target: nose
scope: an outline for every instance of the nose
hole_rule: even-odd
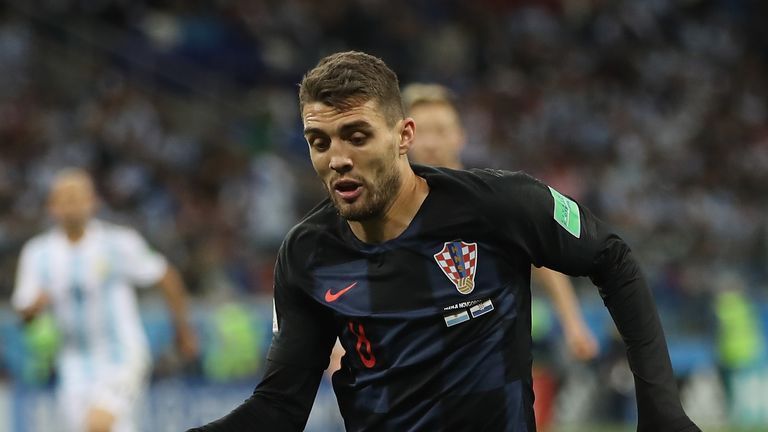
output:
[[[341,174],[348,172],[353,168],[353,163],[351,158],[344,152],[337,151],[331,156],[329,164],[329,168]]]

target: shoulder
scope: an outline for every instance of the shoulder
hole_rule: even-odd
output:
[[[522,189],[540,185],[540,182],[530,175],[522,171],[511,171],[487,168],[481,169],[471,169],[466,172],[473,182],[486,186],[493,190],[501,188],[517,188]]]
[[[23,254],[37,253],[41,251],[49,245],[53,235],[55,234],[53,229],[40,233],[34,236],[28,240],[23,244],[22,251]]]
[[[129,226],[120,224],[104,220],[99,219],[91,221],[89,228],[99,232],[111,235],[122,236],[129,236],[138,235],[137,231]]]
[[[517,198],[524,198],[529,190],[545,187],[543,184],[527,173],[520,171],[511,171],[487,168],[476,168],[465,170],[459,170],[413,165],[414,171],[427,180],[430,186],[450,191],[457,196],[464,196],[469,198],[488,199],[499,198],[499,194],[503,194],[504,199],[513,201]]]
[[[335,208],[330,199],[326,198],[307,213],[288,233],[285,238],[284,245],[305,245],[314,242],[319,235],[326,233],[330,230],[335,230],[339,222],[340,218]]]
[[[313,253],[319,243],[330,236],[338,235],[339,229],[340,217],[330,199],[326,198],[306,214],[288,233],[285,237],[279,251],[278,258],[279,264],[285,265],[289,262],[309,264]]]
[[[141,244],[145,242],[144,237],[135,229],[129,226],[102,220],[101,219],[92,221],[89,229],[93,229],[102,239],[117,246],[133,246],[137,244]]]
[[[536,182],[535,178],[522,171],[512,171],[488,168],[476,168],[460,170],[441,167],[436,167],[414,164],[412,166],[416,174],[427,179],[430,183],[441,184],[452,184],[462,186],[468,188],[493,188],[496,184],[506,183],[523,185]]]

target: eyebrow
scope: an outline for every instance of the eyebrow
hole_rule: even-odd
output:
[[[304,136],[313,135],[311,134],[318,135],[325,135],[325,133],[322,129],[315,127],[308,127],[304,129]]]
[[[347,134],[355,130],[360,130],[369,131],[372,129],[372,125],[368,122],[364,120],[359,120],[349,123],[345,124],[341,127],[339,131],[341,135]],[[319,135],[328,135],[325,131],[320,128],[316,127],[308,127],[303,130],[304,136],[306,136],[314,134]]]
[[[360,130],[369,131],[372,129],[372,125],[368,122],[364,120],[359,120],[343,125],[340,129],[340,135],[344,135],[356,130]]]

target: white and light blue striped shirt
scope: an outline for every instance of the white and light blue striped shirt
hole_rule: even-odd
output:
[[[32,305],[41,293],[48,293],[62,343],[58,359],[61,378],[71,385],[85,385],[95,376],[101,376],[125,365],[148,361],[149,355],[147,340],[140,319],[134,287],[149,286],[159,281],[166,272],[167,264],[163,256],[149,248],[146,242],[135,230],[94,219],[87,226],[84,237],[73,244],[62,230],[54,228],[29,240],[21,252],[12,303],[16,309],[23,309]]]

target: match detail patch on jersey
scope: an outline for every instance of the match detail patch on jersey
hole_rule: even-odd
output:
[[[471,300],[457,303],[443,308],[444,313],[443,316],[446,326],[449,327],[469,321],[470,319],[477,318],[494,310],[492,299],[487,299]]]
[[[576,238],[580,238],[581,229],[579,207],[574,201],[563,195],[551,187],[548,187],[554,200],[554,212],[553,216],[555,221]]]
[[[454,314],[443,316],[447,327],[450,327],[467,321],[470,319],[469,315],[466,310],[461,312]]]
[[[473,319],[478,317],[494,310],[494,307],[491,300],[489,299],[481,303],[470,308],[470,312]]]
[[[474,288],[474,283],[477,261],[477,243],[467,243],[462,241],[456,240],[457,241],[445,242],[442,250],[434,255],[435,260],[440,268],[461,294],[468,294],[472,292]]]

